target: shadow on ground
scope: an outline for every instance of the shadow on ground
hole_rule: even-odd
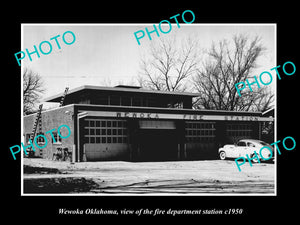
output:
[[[44,193],[42,194],[49,193],[73,193],[71,192],[77,193],[88,192],[92,189],[94,189],[98,187],[98,186],[94,181],[83,178],[44,178],[42,179],[25,179],[24,182],[24,193]]]
[[[62,174],[62,172],[55,168],[39,167],[34,167],[26,165],[24,165],[23,170],[24,174],[54,174],[52,173],[57,174]]]

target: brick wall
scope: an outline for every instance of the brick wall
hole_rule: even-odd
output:
[[[35,147],[36,151],[34,156],[52,159],[53,154],[56,150],[56,148],[60,146],[67,147],[71,152],[73,147],[74,141],[74,121],[72,117],[74,110],[74,105],[68,105],[66,106],[60,107],[53,109],[48,110],[41,113],[42,121],[42,127],[41,131],[46,137],[48,142],[46,147],[42,149]],[[71,134],[67,139],[61,139],[61,142],[53,143],[52,138],[50,133],[46,134],[46,132],[50,130],[55,129],[56,130],[52,133],[57,132],[57,128],[62,125],[67,125],[69,128],[70,126]],[[36,118],[36,112],[35,114],[24,116],[23,119],[24,122],[23,125],[24,144],[26,147],[28,139],[33,128],[34,122]],[[65,127],[60,130],[61,136],[68,136],[68,131]],[[39,131],[39,126],[37,126],[37,135]],[[41,143],[40,146],[44,146]]]

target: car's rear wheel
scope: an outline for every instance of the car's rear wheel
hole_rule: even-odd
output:
[[[252,158],[252,162],[257,163],[260,161],[255,157],[255,154],[252,154],[250,157]]]
[[[222,150],[219,154],[219,156],[221,160],[225,160],[226,158],[226,153],[223,151]]]

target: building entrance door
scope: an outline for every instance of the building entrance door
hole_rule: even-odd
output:
[[[143,161],[158,161],[177,160],[178,156],[178,140],[176,130],[175,122],[171,121],[159,121],[149,122],[149,121],[145,123],[141,122],[140,124],[139,137],[140,137],[139,142],[139,159]]]

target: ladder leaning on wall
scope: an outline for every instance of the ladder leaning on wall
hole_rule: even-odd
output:
[[[66,87],[63,95],[61,99],[59,107],[62,107],[64,103],[64,101],[69,89],[69,87]]]
[[[35,120],[32,131],[30,137],[30,141],[33,143],[37,128],[37,127],[39,124],[41,129],[41,113],[43,105],[44,104],[40,104],[39,107]],[[32,157],[34,156],[34,152],[31,147],[28,150],[28,157]]]

